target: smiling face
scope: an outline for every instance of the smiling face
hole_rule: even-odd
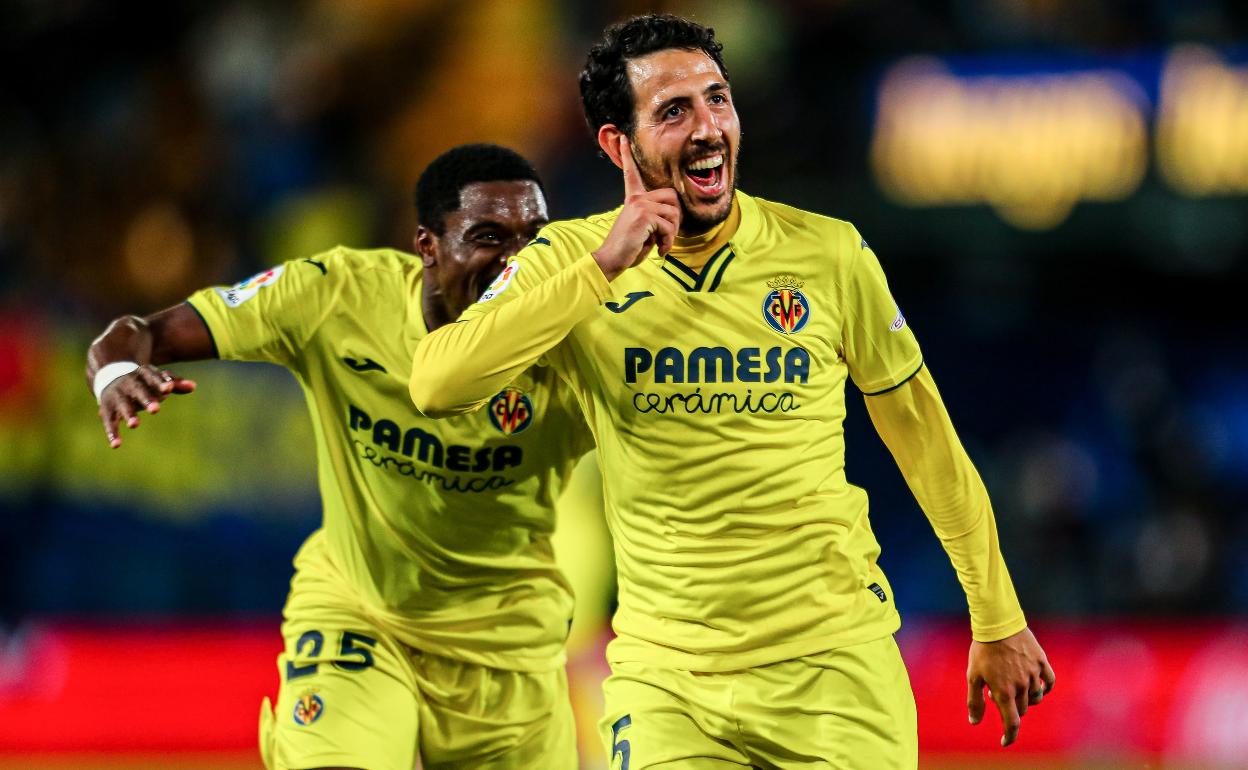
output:
[[[681,232],[686,235],[702,233],[728,217],[736,184],[736,164],[740,138],[740,126],[728,83],[715,62],[702,50],[666,49],[627,61],[627,73],[633,91],[635,128],[630,139],[637,164],[648,189],[671,187],[677,191],[683,209]]]
[[[547,205],[540,187],[533,180],[477,182],[465,185],[459,192],[460,207],[443,217],[444,232],[439,236],[425,226],[418,228],[415,243],[425,268],[423,308],[427,327],[432,330],[455,319],[476,300],[501,271],[506,261],[520,251],[548,221]]]

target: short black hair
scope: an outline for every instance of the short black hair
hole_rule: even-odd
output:
[[[440,236],[445,233],[445,216],[459,209],[461,204],[460,193],[465,186],[479,182],[508,181],[534,181],[545,195],[545,190],[537,171],[527,159],[515,151],[495,144],[477,143],[454,147],[434,159],[425,169],[415,185],[414,200],[417,212],[417,222]]]
[[[634,129],[635,101],[626,68],[627,61],[666,49],[703,50],[716,64],[727,83],[728,75],[722,56],[722,44],[717,41],[713,29],[681,17],[668,14],[651,14],[631,18],[611,25],[604,32],[602,40],[590,49],[579,82],[585,118],[593,135],[603,125],[612,124],[631,137]]]

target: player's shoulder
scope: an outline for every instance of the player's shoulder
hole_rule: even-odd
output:
[[[855,226],[846,220],[757,197],[749,197],[748,201],[755,205],[759,216],[765,224],[781,230],[788,234],[799,234],[804,231],[816,237],[855,240],[862,240]]]
[[[855,262],[862,249],[868,246],[852,222],[761,198],[743,196],[742,210],[751,209],[755,222],[751,230],[760,243],[777,247],[783,244],[804,244],[804,250],[826,266],[828,260],[843,268]]]
[[[592,215],[584,218],[558,220],[545,225],[538,234],[537,241],[558,250],[567,248],[579,250],[588,245],[592,248],[597,248],[610,230],[620,212],[618,208],[611,211]]]
[[[365,296],[383,294],[388,290],[403,290],[419,277],[422,269],[421,260],[410,254],[391,248],[361,249],[337,246],[327,251],[295,262],[311,266],[320,271],[321,276],[337,287],[355,287],[357,291],[351,293]]]
[[[299,261],[313,265],[322,270],[324,275],[328,275],[331,269],[338,272],[340,278],[363,278],[375,274],[406,274],[420,270],[420,261],[412,255],[398,250],[388,248],[360,249],[339,245],[327,251]]]

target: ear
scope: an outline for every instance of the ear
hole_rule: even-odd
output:
[[[438,263],[438,239],[435,232],[422,225],[417,227],[413,242],[415,253],[421,257],[423,267],[427,269],[436,267]]]
[[[616,125],[608,123],[601,126],[597,133],[597,140],[601,149],[617,168],[623,168],[619,150],[619,140],[623,133]]]

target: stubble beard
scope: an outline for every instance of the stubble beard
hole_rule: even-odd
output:
[[[730,165],[733,173],[731,187],[725,191],[723,200],[713,212],[708,215],[694,213],[686,199],[686,192],[677,192],[681,210],[680,234],[687,236],[701,235],[723,222],[729,217],[738,184],[737,163],[737,152],[731,155]],[[665,187],[674,187],[673,180],[662,178],[654,173],[647,157],[639,158],[634,152],[634,158],[647,190],[659,189]],[[723,153],[728,156],[726,146]]]

